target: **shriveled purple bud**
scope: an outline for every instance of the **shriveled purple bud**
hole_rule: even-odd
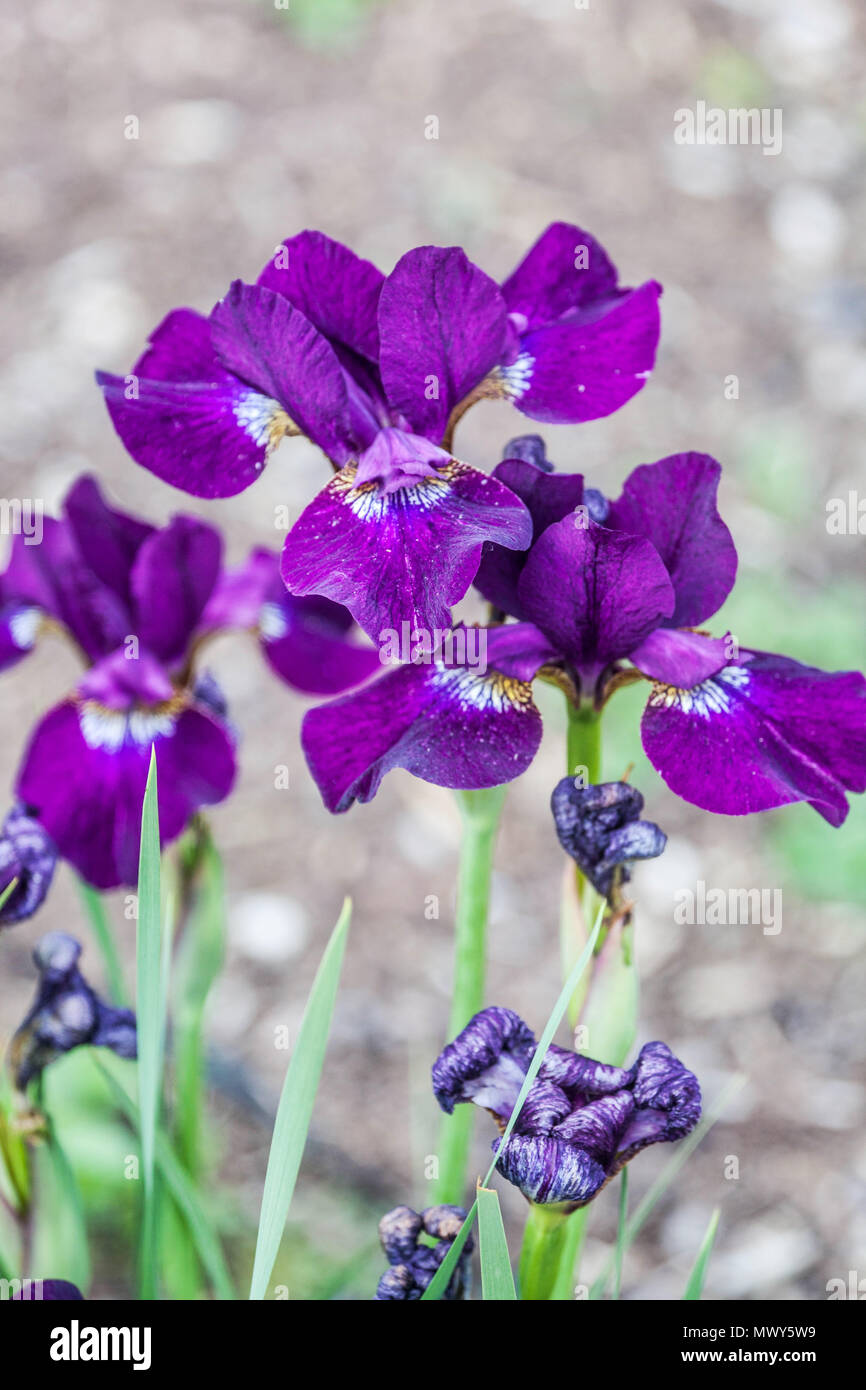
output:
[[[21,1091],[55,1059],[81,1045],[107,1046],[119,1056],[132,1059],[137,1055],[135,1015],[131,1011],[114,1007],[101,1000],[77,969],[82,947],[74,937],[58,932],[44,936],[34,950],[33,958],[41,976],[33,1006],[11,1041],[11,1057],[16,1083]]]
[[[491,1007],[476,1015],[456,1039],[444,1049],[434,1065],[432,1073],[434,1094],[441,1108],[450,1115],[457,1103],[472,1101],[507,1121],[512,1111],[536,1045],[534,1036],[515,1012],[504,1008]]]
[[[519,459],[549,473],[554,471],[554,465],[546,456],[546,445],[544,440],[539,434],[528,434],[511,439],[505,446],[502,453],[502,460]]]
[[[407,1206],[399,1206],[385,1215],[379,1223],[380,1241],[391,1266],[379,1281],[373,1301],[415,1301],[420,1299],[449,1251],[466,1218],[466,1210],[456,1206],[443,1204],[427,1208],[419,1213]],[[470,1234],[465,1242],[449,1285],[443,1296],[447,1301],[465,1298],[468,1281],[468,1264],[475,1242]],[[437,1241],[435,1245],[420,1243],[424,1235]]]
[[[0,909],[0,927],[21,921],[33,915],[42,904],[50,888],[58,856],[54,843],[38,820],[31,816],[23,804],[19,804],[8,813],[0,833],[0,895],[17,879],[15,888]]]
[[[636,788],[625,782],[612,782],[583,786],[568,777],[559,782],[552,793],[551,807],[560,843],[603,898],[609,898],[615,886],[628,880],[630,876],[628,865],[635,860],[657,857],[664,849],[668,838],[656,824],[639,819],[645,800]]]
[[[641,1149],[652,1143],[675,1141],[690,1132],[701,1115],[701,1095],[697,1080],[662,1042],[647,1043],[630,1069],[615,1067],[551,1045],[527,1095],[509,1139],[498,1154],[496,1169],[531,1201],[572,1209],[586,1204]],[[477,1014],[433,1066],[434,1095],[449,1114],[455,1103],[470,1101],[493,1112],[500,1129],[508,1122],[535,1049],[535,1039],[523,1021],[510,1010],[494,1007]]]
[[[68,1301],[83,1300],[83,1296],[77,1286],[68,1281],[57,1279],[27,1279],[19,1281],[20,1287],[11,1293],[9,1301]]]

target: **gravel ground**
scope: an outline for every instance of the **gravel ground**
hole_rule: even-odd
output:
[[[2,167],[0,485],[4,496],[58,499],[77,472],[93,469],[124,506],[160,520],[180,508],[223,526],[233,560],[254,544],[279,544],[278,508],[297,514],[326,468],[311,446],[288,440],[255,487],[232,502],[195,503],[131,464],[111,429],[90,374],[128,368],[154,324],[177,303],[208,310],[233,277],[251,278],[284,235],[319,226],[387,269],[412,244],[460,242],[492,275],[503,276],[550,219],[573,219],[602,239],[629,284],[653,276],[664,283],[662,356],[650,386],[612,419],[550,432],[550,455],[612,493],[633,465],[690,447],[713,453],[726,466],[721,505],[740,548],[752,641],[828,664],[862,664],[863,537],[828,535],[824,506],[861,482],[866,366],[863,20],[852,0],[733,0],[727,4],[483,0],[328,6],[153,0],[146,6],[39,0],[0,17]],[[626,1296],[677,1298],[713,1206],[724,1216],[706,1293],[717,1299],[823,1299],[828,1279],[866,1268],[863,905],[846,901],[848,882],[809,901],[800,866],[776,852],[784,812],[761,821],[716,820],[675,800],[642,764],[638,780],[671,845],[637,875],[638,941],[643,978],[642,1039],[662,1035],[700,1076],[710,1100],[735,1073],[748,1079],[629,1256]],[[452,890],[460,830],[448,792],[393,774],[373,804],[333,820],[323,811],[297,746],[302,704],[268,678],[255,652],[224,639],[212,659],[245,739],[238,792],[212,815],[231,891],[230,960],[210,1017],[226,1097],[218,1103],[220,1133],[244,1207],[254,1212],[268,1143],[254,1106],[272,1106],[286,1057],[272,1046],[275,1025],[296,1027],[317,958],[345,891],[356,898],[355,925],[314,1127],[318,1168],[346,1188],[341,1225],[310,1178],[301,1199],[333,1241],[365,1240],[348,1190],[363,1191],[373,1205],[426,1198],[423,1166],[437,1120],[426,1077],[448,1016]],[[542,754],[509,796],[495,878],[489,995],[541,1026],[558,988],[556,917],[562,859],[545,806],[563,757],[553,704]],[[10,788],[25,728],[74,678],[72,657],[52,646],[4,678],[0,785]],[[783,889],[784,928],[679,926],[672,917],[676,890],[697,882]],[[674,112],[699,100],[782,110],[783,149],[675,144]],[[42,916],[2,938],[0,1036],[14,1026],[30,983],[29,950],[42,930],[78,922],[72,883],[64,872]],[[466,419],[456,442],[467,460],[488,467],[523,422],[507,406],[485,405]],[[591,1277],[611,1244],[616,1198],[604,1194],[585,1262]],[[670,1154],[650,1152],[632,1170],[632,1192],[640,1195]],[[626,718],[618,725],[610,775],[635,742]],[[862,820],[838,833],[850,862],[862,850]],[[805,859],[828,843],[800,817]],[[276,765],[290,767],[289,790],[274,789]],[[428,895],[440,896],[440,919],[425,919]],[[520,1196],[506,1193],[509,1220],[520,1218]]]

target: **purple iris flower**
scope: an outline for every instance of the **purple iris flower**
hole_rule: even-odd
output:
[[[17,1087],[23,1091],[31,1080],[41,1075],[45,1067],[61,1056],[81,1045],[107,1046],[120,1057],[134,1059],[137,1055],[136,1020],[132,1011],[111,1006],[101,999],[89,985],[77,967],[82,948],[77,939],[56,931],[42,937],[32,955],[40,976],[35,1002],[12,1040],[10,1052]]]
[[[497,1158],[497,1170],[532,1202],[561,1205],[568,1211],[587,1204],[638,1151],[653,1143],[676,1141],[691,1132],[701,1116],[701,1092],[696,1078],[663,1042],[646,1043],[630,1069],[615,1067],[551,1045],[524,1102],[512,1133]],[[535,1037],[517,1014],[507,1008],[491,1007],[479,1012],[439,1057],[432,1068],[434,1094],[441,1108],[450,1115],[456,1104],[471,1102],[491,1112],[502,1133],[510,1118],[536,1048]]]
[[[21,921],[33,915],[45,900],[51,884],[57,859],[57,849],[43,827],[22,804],[9,811],[0,833],[0,895],[14,883],[14,888],[0,910],[0,927]]]
[[[654,823],[640,819],[645,799],[636,788],[625,782],[613,782],[586,786],[578,785],[574,778],[566,777],[558,783],[552,795],[551,806],[560,843],[602,897],[611,900],[630,876],[629,865],[634,861],[658,857],[665,848],[667,837]]]
[[[652,684],[641,727],[645,753],[674,792],[706,810],[741,815],[804,800],[835,826],[847,815],[846,791],[866,791],[866,680],[857,672],[827,673],[775,654],[736,647],[731,638],[711,638],[698,628],[720,607],[734,583],[737,559],[732,539],[716,508],[719,464],[709,456],[687,452],[635,468],[616,502],[584,489],[581,475],[557,475],[526,456],[504,460],[493,472],[525,501],[533,517],[534,543],[520,555],[491,545],[483,557],[475,584],[499,613],[519,620],[487,630],[488,668],[441,672],[433,665],[408,665],[389,672],[362,691],[307,713],[301,740],[327,806],[335,812],[374,795],[384,772],[398,765],[435,784],[474,789],[513,779],[526,769],[538,745],[541,724],[529,684],[538,672],[564,689],[572,701],[600,708],[620,684],[644,678]]]
[[[82,478],[68,492],[62,519],[45,518],[42,542],[35,546],[16,535],[7,569],[0,579],[0,631],[6,635],[6,665],[17,662],[44,632],[62,631],[88,667],[72,694],[43,717],[32,734],[18,776],[16,791],[62,855],[94,886],[105,889],[136,882],[141,809],[152,744],[157,750],[160,832],[164,844],[178,837],[198,808],[221,801],[232,788],[236,766],[234,738],[216,682],[195,670],[203,643],[224,628],[245,628],[255,635],[269,665],[280,678],[303,693],[326,695],[352,687],[378,668],[377,653],[352,641],[350,614],[328,600],[291,597],[281,582],[276,554],[258,550],[236,571],[223,569],[221,536],[214,528],[194,518],[178,516],[159,529],[108,507],[92,478]]]
[[[389,277],[321,233],[306,231],[282,244],[253,287],[237,280],[207,318],[190,309],[175,309],[155,330],[148,349],[127,378],[98,373],[113,423],[132,457],[168,482],[200,497],[231,497],[254,482],[275,446],[287,435],[304,434],[322,449],[337,472],[296,522],[286,541],[281,572],[292,594],[321,594],[345,606],[373,638],[404,621],[433,630],[448,623],[448,610],[471,585],[485,541],[518,551],[530,542],[527,509],[506,485],[454,458],[451,448],[455,424],[470,405],[483,398],[509,398],[525,413],[540,420],[583,421],[610,414],[641,388],[652,367],[659,334],[658,285],[652,281],[634,290],[618,288],[616,271],[600,245],[577,227],[554,223],[500,288],[457,248],[419,247],[403,256]]]
[[[444,1204],[427,1208],[420,1213],[407,1206],[399,1206],[386,1214],[379,1223],[379,1234],[382,1247],[389,1261],[389,1268],[379,1281],[374,1301],[415,1301],[420,1299],[448,1253],[467,1216],[466,1211],[458,1206]],[[465,1298],[468,1282],[470,1257],[475,1243],[470,1234],[464,1244],[448,1287],[442,1297],[446,1300],[459,1300]],[[436,1245],[421,1243],[421,1236],[432,1237]]]

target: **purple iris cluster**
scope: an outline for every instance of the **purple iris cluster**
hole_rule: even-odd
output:
[[[415,1301],[420,1300],[449,1251],[467,1216],[467,1212],[457,1205],[440,1204],[418,1212],[407,1206],[397,1206],[381,1218],[379,1225],[379,1238],[390,1266],[379,1282],[373,1301]],[[469,1278],[469,1260],[475,1243],[470,1233],[463,1245],[452,1276],[442,1296],[447,1301],[461,1300],[466,1296]]]
[[[508,782],[526,770],[541,741],[541,720],[531,689],[536,677],[559,684],[575,703],[600,707],[624,681],[645,680],[649,688],[641,735],[649,759],[675,793],[707,810],[737,815],[806,800],[835,826],[847,815],[846,792],[866,790],[866,683],[858,673],[827,673],[703,630],[733,586],[738,561],[733,540],[717,509],[718,462],[690,451],[636,467],[616,500],[586,486],[581,474],[555,472],[537,435],[517,441],[490,475],[471,468],[452,451],[455,425],[481,399],[506,399],[532,419],[556,425],[608,416],[642,388],[653,366],[660,331],[657,282],[624,289],[604,248],[579,227],[558,222],[547,229],[501,286],[455,248],[420,247],[406,253],[388,276],[320,233],[305,232],[282,243],[253,286],[237,280],[207,317],[187,308],[172,311],[153,333],[148,349],[126,377],[98,375],[114,425],[133,458],[167,481],[200,497],[230,496],[251,485],[282,438],[301,433],[320,447],[335,471],[286,536],[280,572],[292,596],[320,596],[342,605],[376,642],[405,623],[421,633],[451,629],[451,608],[473,584],[491,606],[483,669],[440,648],[305,716],[302,747],[327,807],[335,813],[373,797],[386,771],[399,766],[435,784],[472,790]]]
[[[613,1067],[551,1044],[520,1110],[515,1125],[504,1146],[494,1139],[497,1170],[532,1202],[572,1210],[589,1202],[639,1151],[653,1143],[680,1140],[694,1128],[701,1115],[701,1092],[696,1078],[663,1042],[647,1042],[631,1068]],[[491,1112],[502,1133],[510,1119],[537,1046],[535,1036],[517,1014],[506,1008],[490,1007],[477,1014],[436,1060],[432,1073],[434,1094],[441,1108],[449,1115],[458,1103],[472,1103]]]
[[[72,692],[36,723],[16,778],[19,803],[0,832],[0,886],[16,885],[0,912],[0,923],[32,914],[46,894],[57,852],[93,885],[102,890],[137,881],[141,810],[152,745],[157,749],[160,832],[164,844],[179,836],[197,809],[223,800],[232,788],[236,769],[235,735],[218,685],[198,664],[204,645],[224,629],[242,629],[255,635],[269,668],[285,683],[304,694],[329,695],[364,681],[378,665],[376,652],[355,640],[349,612],[324,597],[291,597],[280,579],[277,554],[259,548],[236,570],[224,567],[220,532],[199,519],[178,515],[159,528],[111,508],[92,479],[84,477],[68,491],[61,518],[46,518],[39,546],[16,535],[5,572],[0,577],[0,665],[11,668],[32,651],[41,637],[57,633],[67,640],[85,668]]]

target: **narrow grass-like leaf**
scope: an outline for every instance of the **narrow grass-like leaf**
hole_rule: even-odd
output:
[[[718,1228],[721,1212],[721,1208],[716,1208],[711,1217],[686,1287],[683,1297],[683,1301],[700,1301],[708,1267]]]
[[[163,977],[160,843],[158,817],[156,755],[152,748],[142,813],[138,892],[136,1007],[137,1017],[139,1113],[143,1194],[139,1276],[141,1299],[153,1300],[157,1292],[157,1196],[155,1176],[155,1151],[161,1083],[165,1024],[165,981]]]
[[[624,1250],[628,1249],[687,1160],[719,1118],[732,1099],[746,1083],[747,1078],[740,1073],[732,1077],[719,1096],[712,1110],[706,1114],[691,1134],[679,1142],[675,1154],[638,1205],[626,1226]],[[591,1300],[602,1299],[614,1265],[615,1251],[591,1287],[589,1295]]]
[[[482,1296],[484,1300],[517,1301],[510,1259],[497,1191],[479,1186],[476,1197],[478,1212],[479,1240],[479,1251],[482,1285]]]
[[[351,915],[351,901],[347,898],[323,956],[308,999],[297,1041],[286,1074],[273,1132],[263,1193],[255,1257],[249,1298],[253,1300],[264,1299],[279,1249],[302,1158],[324,1059]]]
[[[0,911],[15,891],[20,880],[16,877],[9,882],[0,894]]]
[[[237,1296],[217,1237],[199,1200],[199,1195],[162,1131],[157,1131],[155,1145],[155,1164],[160,1175],[183,1215],[197,1253],[218,1298],[222,1300],[235,1300]],[[100,1059],[94,1055],[93,1060],[107,1084],[118,1107],[134,1129],[137,1121],[137,1106],[122,1084],[108,1069]]]
[[[179,947],[175,969],[174,1048],[177,1140],[179,1153],[189,1172],[196,1175],[201,1167],[202,1119],[206,1086],[204,1018],[208,996],[221,970],[225,952],[225,918],[223,874],[221,860],[209,834],[205,829],[197,869],[193,903]]]
[[[90,1260],[84,1208],[79,1187],[66,1155],[58,1140],[51,1125],[48,1140],[32,1151],[35,1170],[34,1182],[38,1197],[34,1212],[32,1268],[21,1272],[31,1277],[43,1277],[49,1270],[52,1277],[67,1279],[86,1292],[90,1281]]]
[[[625,1166],[621,1172],[619,1188],[619,1205],[617,1238],[615,1254],[614,1279],[614,1287],[613,1298],[618,1301],[621,1295],[623,1262],[624,1258],[628,1201],[628,1170]]]
[[[605,904],[601,902],[593,929],[561,990],[532,1058],[512,1112],[481,1186],[486,1187],[494,1171],[499,1154],[511,1135],[525,1100],[542,1064],[554,1035],[561,1022],[570,1001],[591,958],[600,931]],[[478,1204],[476,1199],[448,1253],[422,1297],[422,1301],[438,1300],[448,1286],[461,1251],[474,1221]]]
[[[115,1005],[128,1007],[128,996],[123,975],[123,971],[114,936],[102,896],[83,879],[76,878],[78,891],[104,964],[111,998]]]

